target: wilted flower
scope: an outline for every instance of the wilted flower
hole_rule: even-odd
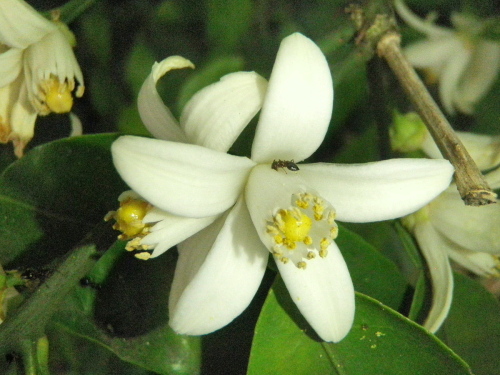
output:
[[[426,39],[412,44],[405,48],[405,54],[413,66],[426,70],[431,80],[439,82],[439,97],[444,108],[449,114],[454,114],[455,109],[468,114],[474,112],[474,106],[488,91],[496,80],[500,66],[500,42],[486,39],[481,34],[485,32],[486,23],[469,14],[452,13],[451,22],[454,28],[448,28],[435,25],[432,19],[424,20],[419,18],[409,10],[402,0],[395,0],[395,6],[398,13],[408,25],[426,35]]]
[[[311,155],[323,141],[330,121],[333,102],[333,87],[328,63],[317,46],[302,34],[293,34],[282,41],[268,85],[256,73],[240,72],[231,74],[198,92],[184,108],[179,127],[171,114],[159,101],[148,106],[149,116],[140,104],[141,115],[154,134],[167,140],[123,136],[112,145],[113,159],[118,172],[134,191],[155,207],[136,210],[124,220],[136,223],[142,215],[144,223],[155,224],[128,244],[137,249],[153,248],[153,258],[178,243],[179,257],[169,301],[170,324],[177,333],[198,335],[209,333],[229,323],[249,305],[259,286],[271,252],[294,303],[324,341],[340,341],[350,329],[354,315],[354,289],[344,260],[334,241],[338,234],[336,221],[367,222],[395,218],[422,207],[448,186],[453,170],[448,161],[405,159],[384,161],[359,165],[297,164]],[[250,159],[225,153],[262,105]],[[134,203],[134,196],[122,197],[122,202]],[[148,88],[157,95],[154,85]]]
[[[498,230],[500,223],[500,205],[496,204],[478,207],[466,206],[460,197],[455,184],[452,185],[429,204],[415,213],[404,218],[403,222],[414,234],[429,268],[433,291],[433,302],[424,326],[433,332],[437,331],[447,316],[451,304],[453,293],[453,277],[449,258],[469,271],[481,276],[492,277],[500,277],[500,236]],[[499,138],[490,136],[467,133],[457,133],[463,143],[473,158],[481,169],[497,168],[484,176],[491,188],[495,190],[500,188],[500,145]],[[435,144],[429,136],[423,143],[422,148],[429,156],[436,158],[442,157]]]
[[[34,127],[37,116],[52,113],[65,113],[71,110],[73,103],[73,96],[82,97],[84,89],[82,73],[74,55],[71,44],[75,40],[70,31],[63,23],[56,20],[52,22],[43,17],[22,0],[1,0],[0,5],[0,142],[13,141],[17,157],[22,157],[24,148],[34,135]]]

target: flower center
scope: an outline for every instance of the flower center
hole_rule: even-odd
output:
[[[45,80],[40,83],[40,89],[34,101],[34,104],[42,116],[53,112],[58,114],[70,112],[73,105],[73,97],[72,93],[75,88],[75,84],[73,80],[60,82],[58,78],[51,74],[51,78]]]
[[[120,201],[120,207],[115,211],[110,211],[105,217],[106,221],[113,219],[116,221],[112,228],[123,232],[118,237],[119,240],[130,240],[124,248],[129,251],[139,251],[138,253],[134,254],[137,258],[145,260],[151,256],[151,253],[144,250],[150,250],[149,246],[141,244],[141,239],[149,233],[150,225],[144,223],[143,220],[145,216],[152,207],[149,203],[141,199],[131,197],[127,197]]]
[[[298,210],[280,210],[279,214],[280,220],[279,219],[280,230],[284,233],[284,237],[289,241],[293,243],[299,241],[304,241],[306,238],[311,228],[312,224],[312,220],[306,215],[297,209]]]
[[[305,269],[307,265],[307,261],[314,259],[318,255],[322,258],[326,257],[328,253],[328,247],[338,235],[338,228],[335,222],[335,211],[331,205],[318,196],[310,193],[300,193],[292,195],[292,206],[286,209],[279,209],[268,222],[267,228],[267,232],[272,238],[273,245],[271,251],[277,260],[286,264],[291,260],[299,269]]]

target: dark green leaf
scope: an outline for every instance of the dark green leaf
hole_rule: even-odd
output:
[[[467,365],[440,341],[421,327],[376,301],[364,295],[356,294],[356,314],[353,326],[347,337],[338,344],[330,344],[322,342],[304,320],[292,302],[283,283],[280,281],[275,284],[270,292],[257,325],[249,367],[249,374],[294,374],[391,375],[411,374],[416,375],[443,374],[472,374]]]
[[[112,134],[100,134],[64,139],[40,146],[32,150],[24,157],[9,166],[0,177],[0,261],[3,265],[12,262],[26,266],[48,264],[55,256],[63,254],[73,246],[102,219],[106,213],[117,206],[117,197],[126,187],[114,170],[110,153],[110,145],[117,136]]]
[[[117,242],[98,262],[96,266],[88,276],[86,283],[76,287],[74,292],[54,318],[53,323],[59,328],[97,343],[108,349],[123,360],[159,374],[190,374],[198,372],[200,364],[200,339],[196,337],[188,337],[175,334],[167,324],[168,318],[168,295],[176,261],[176,253],[172,251],[158,258],[146,262],[137,259],[125,251],[123,242]]]
[[[404,296],[406,288],[406,283],[403,277],[393,263],[382,255],[374,248],[359,236],[343,227],[339,227],[339,235],[336,241],[345,259],[354,284],[355,290],[368,295],[378,300],[395,309],[399,308]]]
[[[500,305],[498,300],[478,283],[460,274],[454,273],[454,294],[451,309],[446,321],[439,332],[439,336],[454,350],[466,360],[477,375],[489,375],[498,373],[500,366]]]

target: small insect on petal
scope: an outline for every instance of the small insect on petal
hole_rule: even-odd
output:
[[[298,171],[299,167],[295,163],[293,159],[289,161],[283,160],[274,160],[271,165],[271,168],[277,171],[280,167],[281,168],[285,171],[286,174],[286,168],[291,171]]]

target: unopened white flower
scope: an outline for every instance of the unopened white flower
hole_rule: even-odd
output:
[[[169,301],[170,324],[176,332],[194,335],[210,333],[229,323],[249,305],[259,286],[271,252],[294,302],[322,340],[338,342],[348,333],[354,318],[354,289],[344,260],[334,240],[339,233],[335,221],[367,222],[395,218],[422,207],[449,185],[453,169],[447,161],[403,159],[356,165],[314,164],[297,164],[311,155],[323,141],[330,121],[333,102],[333,87],[329,66],[319,48],[308,38],[296,33],[284,39],[279,49],[269,83],[254,73],[244,72],[233,73],[198,92],[184,108],[179,125],[158,97],[156,103],[139,99],[140,113],[153,134],[166,140],[123,136],[112,145],[113,160],[120,175],[134,191],[155,207],[144,215],[144,221],[154,221],[147,216],[152,214],[158,223],[149,228],[149,233],[129,245],[139,248],[158,244],[151,256],[158,255],[185,238],[178,246],[179,256]],[[262,105],[250,159],[225,153]],[[143,89],[150,84],[150,91],[157,94],[150,76]]]
[[[65,113],[71,110],[73,103],[73,96],[82,97],[84,89],[82,73],[74,55],[70,42],[74,39],[69,30],[61,21],[48,21],[22,0],[1,0],[0,5],[0,141],[4,143],[10,141],[14,142],[15,152],[18,157],[22,156],[24,148],[34,135],[34,127],[37,116],[52,113]]]
[[[496,80],[500,66],[500,42],[486,39],[481,36],[486,24],[469,15],[456,13],[452,13],[451,22],[454,28],[448,28],[435,25],[431,19],[427,20],[421,19],[411,12],[402,0],[395,0],[395,6],[398,13],[408,25],[426,35],[426,39],[412,44],[405,48],[405,54],[413,66],[424,69],[439,82],[439,96],[444,109],[451,114],[455,114],[455,109],[467,114],[474,112],[474,106],[488,91]]]
[[[425,207],[402,220],[413,233],[429,267],[433,291],[433,302],[424,326],[433,332],[437,331],[447,316],[451,304],[453,292],[453,278],[450,259],[477,275],[489,277],[500,277],[500,235],[498,231],[500,224],[500,204],[496,204],[478,207],[466,206],[460,197],[455,184],[451,186]],[[498,168],[484,176],[493,190],[500,188],[500,156],[500,145],[498,137],[465,133],[458,133],[461,140],[473,158],[481,169]],[[425,142],[422,149],[432,157],[438,158],[442,157],[431,137]]]

